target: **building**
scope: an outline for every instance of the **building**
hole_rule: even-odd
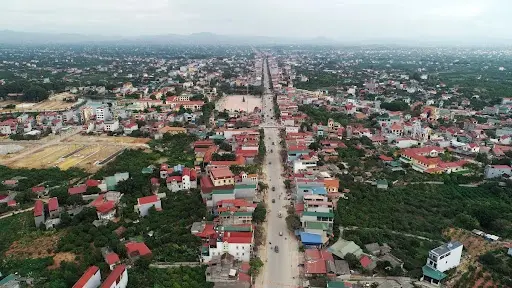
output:
[[[229,168],[230,167],[224,166],[219,166],[221,167],[216,167],[210,168],[208,174],[212,182],[215,187],[222,186],[230,185],[234,185],[234,175]]]
[[[245,232],[235,231],[223,231],[219,233],[211,236],[207,244],[202,248],[201,258],[203,263],[207,263],[214,257],[223,255],[225,252],[234,257],[237,261],[249,262],[252,251],[254,238],[252,231]]]
[[[55,219],[60,218],[60,212],[59,205],[57,197],[52,197],[54,198],[50,198],[48,202],[49,218],[51,219]]]
[[[145,243],[141,242],[129,242],[125,244],[125,246],[128,257],[134,260],[138,259],[140,257],[148,257],[152,255],[152,254],[151,250],[147,247]]]
[[[34,214],[34,216],[35,226],[38,227],[43,223],[45,223],[44,202],[43,204],[42,200],[36,200],[33,212]]]
[[[462,257],[463,244],[457,241],[453,241],[455,242],[450,242],[431,250],[428,256],[426,265],[422,267],[423,273],[422,281],[426,281],[432,284],[439,285],[446,276],[443,272],[451,269],[457,267],[460,263],[461,255]]]
[[[112,120],[112,113],[110,107],[104,105],[96,108],[96,119],[99,120],[105,121],[108,120]]]
[[[240,261],[236,261],[235,257],[227,253],[221,254],[223,255],[213,257],[208,264],[208,266],[205,271],[206,281],[215,283],[215,287],[245,288],[251,287],[251,278],[248,272],[250,265],[246,262],[240,263]]]
[[[138,202],[136,206],[135,207],[135,211],[139,213],[142,217],[148,215],[149,211],[150,208],[153,207],[158,211],[162,210],[161,204],[161,200],[159,199],[157,195],[150,195],[152,196],[141,197],[143,198],[138,198]]]
[[[128,274],[126,265],[122,264],[117,266],[114,269],[105,280],[101,285],[100,288],[123,288],[127,287],[128,281]]]
[[[485,178],[488,179],[494,178],[501,177],[504,175],[512,176],[511,171],[512,173],[512,167],[507,165],[486,165],[484,172]]]
[[[99,268],[96,266],[90,266],[85,272],[78,281],[74,284],[72,288],[96,288],[100,286],[101,284],[101,274]]]

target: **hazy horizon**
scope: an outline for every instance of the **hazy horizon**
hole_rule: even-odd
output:
[[[223,0],[214,2],[201,0],[112,0],[105,1],[95,0],[84,1],[70,0],[18,0],[5,3],[0,11],[0,30],[40,33],[57,33],[128,37],[167,34],[175,34],[186,35],[205,32],[224,35],[261,36],[295,38],[313,38],[322,37],[344,42],[395,39],[406,41],[428,41],[437,42],[461,40],[484,44],[491,39],[509,42],[512,38],[507,28],[512,26],[512,21],[507,13],[512,10],[512,4],[503,0],[490,0],[486,2],[471,0],[461,0],[443,1],[439,0],[423,1],[413,0],[406,2],[399,0],[282,0],[278,1],[264,0],[250,2],[230,0]]]

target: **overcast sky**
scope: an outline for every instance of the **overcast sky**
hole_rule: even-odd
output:
[[[33,32],[77,33],[126,36],[162,34],[168,33],[185,34],[204,32],[223,34],[303,37],[307,38],[321,36],[339,40],[383,39],[433,39],[458,38],[471,39],[498,38],[512,38],[512,0],[506,0],[43,0],[0,0],[0,29]]]

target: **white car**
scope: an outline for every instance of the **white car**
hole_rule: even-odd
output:
[[[283,236],[283,232],[281,232],[283,231],[279,232],[279,236]]]

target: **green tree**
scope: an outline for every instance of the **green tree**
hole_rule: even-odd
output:
[[[267,213],[266,207],[264,203],[260,202],[255,209],[253,213],[253,222],[260,224],[264,222],[266,217],[266,213]]]
[[[35,85],[33,85],[28,88],[28,89],[24,91],[23,99],[24,101],[37,102],[42,101],[47,99],[49,95],[47,91],[43,88],[39,86]]]
[[[251,276],[256,277],[259,273],[264,264],[259,257],[255,257],[251,259],[249,263],[250,264],[250,268],[249,273]]]

